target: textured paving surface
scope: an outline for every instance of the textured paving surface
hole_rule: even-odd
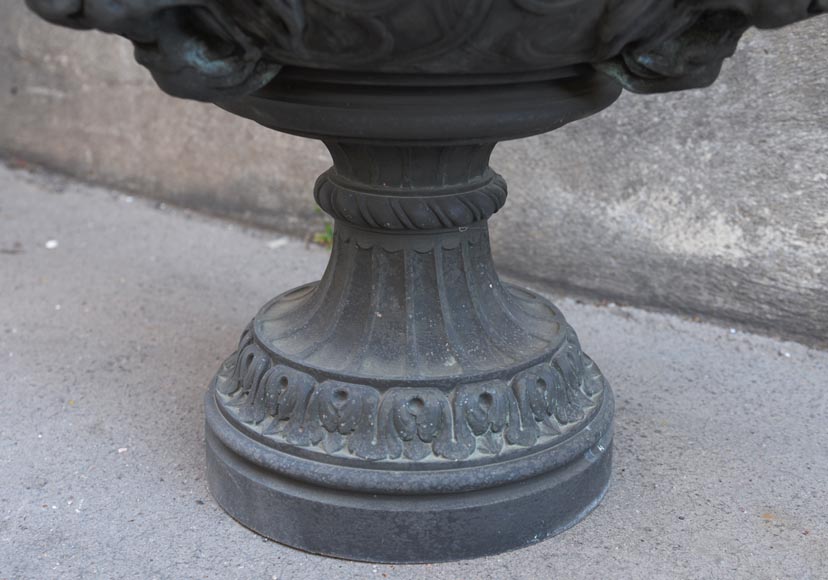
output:
[[[591,517],[567,533],[523,550],[481,560],[430,566],[377,566],[316,557],[266,541],[226,517],[205,488],[202,395],[208,381],[260,304],[277,293],[320,276],[328,254],[325,250],[105,192],[0,166],[0,579],[151,578],[289,579],[294,578],[527,578],[700,578],[715,579],[827,578],[828,566],[828,353],[710,325],[631,309],[581,304],[566,298],[557,301],[578,330],[584,345],[613,383],[618,402],[614,479],[609,495]]]

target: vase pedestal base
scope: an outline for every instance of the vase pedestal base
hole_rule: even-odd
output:
[[[220,369],[207,395],[208,479],[213,496],[236,520],[271,539],[312,552],[358,560],[395,563],[444,561],[488,555],[536,542],[570,527],[596,506],[605,492],[610,477],[613,403],[611,389],[558,309],[541,295],[501,282],[492,264],[486,220],[468,227],[420,233],[379,232],[337,222],[330,264],[322,280],[284,293],[263,307],[243,334],[238,349]]]
[[[610,477],[613,406],[612,391],[559,310],[541,295],[500,282],[492,260],[487,221],[506,203],[507,182],[488,165],[497,140],[547,131],[602,109],[618,97],[618,85],[591,71],[580,68],[465,80],[459,86],[449,78],[380,76],[291,69],[256,94],[220,102],[220,106],[272,128],[321,139],[331,153],[334,165],[315,182],[315,203],[336,221],[331,258],[322,280],[288,291],[265,305],[244,332],[237,350],[222,366],[206,397],[209,485],[218,502],[239,522],[272,539],[307,551],[351,559],[396,563],[445,561],[493,554],[536,542],[572,526],[599,503]]]

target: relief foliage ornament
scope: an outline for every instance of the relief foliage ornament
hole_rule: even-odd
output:
[[[513,378],[460,385],[450,389],[433,386],[380,389],[370,386],[326,379],[319,382],[313,376],[276,361],[255,339],[249,327],[242,336],[237,352],[227,360],[216,378],[218,401],[225,415],[252,430],[269,442],[314,449],[323,453],[357,457],[366,460],[463,460],[475,454],[492,455],[553,443],[582,428],[598,411],[603,400],[605,381],[594,362],[582,352],[574,332],[569,328],[561,346],[547,361],[519,372]]]
[[[175,96],[210,101],[252,93],[272,80],[283,65],[346,70],[407,73],[520,72],[589,64],[618,80],[628,90],[647,93],[704,87],[716,80],[724,60],[732,55],[742,34],[752,26],[763,28],[781,27],[828,11],[828,0],[261,0],[26,0],[29,6],[49,21],[77,28],[94,28],[123,36],[134,42],[137,60],[151,71],[161,88]]]

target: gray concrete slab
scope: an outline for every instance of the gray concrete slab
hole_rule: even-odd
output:
[[[276,293],[319,276],[328,256],[326,250],[261,232],[46,176],[0,168],[0,579],[151,578],[293,579],[298,578],[526,578],[625,578],[820,579],[828,574],[828,352],[657,313],[557,300],[614,386],[618,402],[614,482],[604,502],[588,519],[565,534],[523,550],[481,560],[430,566],[374,566],[312,556],[262,539],[228,518],[212,500],[205,485],[202,393],[222,358],[232,351],[239,332],[261,303]]]

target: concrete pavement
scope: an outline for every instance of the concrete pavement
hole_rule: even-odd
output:
[[[597,361],[614,387],[618,401],[614,482],[604,502],[587,520],[566,533],[523,550],[480,560],[428,566],[378,566],[312,556],[262,539],[227,517],[211,498],[205,484],[202,394],[222,359],[232,351],[242,328],[265,299],[320,276],[328,255],[323,248],[65,180],[64,178],[0,169],[0,579],[151,578],[292,579],[386,578],[395,579],[567,578],[824,579],[828,573],[828,352],[678,317],[557,297],[557,302],[578,331],[586,351]]]

